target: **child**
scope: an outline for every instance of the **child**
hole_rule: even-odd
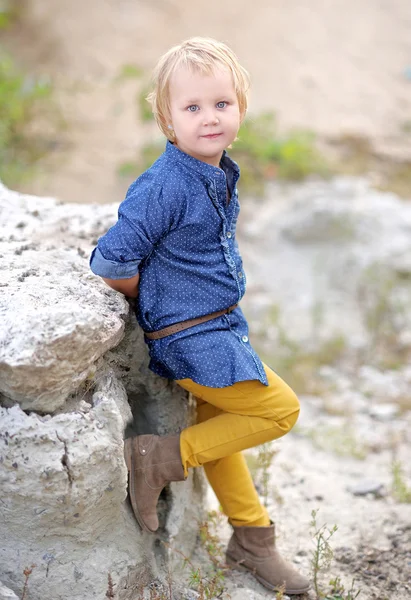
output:
[[[118,222],[99,240],[91,258],[91,269],[112,288],[137,300],[137,319],[145,333],[151,359],[150,367],[156,374],[174,380],[197,398],[197,423],[174,436],[141,435],[125,440],[125,455],[129,473],[129,490],[135,517],[144,531],[153,532],[158,528],[156,505],[160,492],[169,482],[185,480],[190,468],[202,466],[233,529],[226,556],[228,564],[249,569],[261,583],[273,591],[284,585],[286,594],[301,594],[308,590],[309,582],[281,557],[275,547],[274,525],[260,502],[241,451],[283,436],[292,428],[298,418],[299,404],[294,392],[267,366],[263,364],[249,342],[247,322],[238,304],[245,293],[246,281],[235,233],[240,208],[237,195],[238,167],[224,151],[235,140],[247,108],[248,75],[228,46],[211,39],[193,38],[169,50],[160,60],[154,72],[154,89],[149,97],[158,126],[168,139],[165,151],[155,163],[132,184],[119,210]]]

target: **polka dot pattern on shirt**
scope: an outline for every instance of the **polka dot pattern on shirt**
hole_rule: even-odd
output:
[[[239,302],[245,293],[246,279],[235,233],[237,220],[240,209],[236,186],[239,176],[239,167],[224,153],[219,168],[200,161],[184,153],[168,141],[166,150],[157,161],[130,186],[125,199],[119,207],[118,220],[100,240],[91,257],[90,266],[94,273],[112,279],[130,278],[140,272],[139,293],[136,304],[138,321],[145,332],[157,331],[169,325],[224,309]],[[212,387],[225,387],[242,380],[257,379],[268,386],[262,362],[248,341],[248,326],[241,309],[237,308],[231,313],[159,340],[147,341],[151,357],[150,368],[157,374],[172,379],[190,378],[200,384]],[[232,196],[227,204],[227,188]]]

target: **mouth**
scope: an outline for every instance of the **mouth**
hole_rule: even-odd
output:
[[[214,134],[209,134],[201,136],[202,137],[208,139],[215,139],[221,136],[223,134],[221,133],[216,133]]]

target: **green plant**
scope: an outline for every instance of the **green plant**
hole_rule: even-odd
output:
[[[261,190],[263,181],[275,177],[288,180],[300,180],[313,173],[323,175],[327,174],[327,167],[324,159],[315,146],[315,135],[309,131],[295,130],[283,135],[279,133],[276,124],[275,115],[271,113],[265,113],[257,117],[246,119],[240,129],[237,140],[230,151],[231,156],[240,163],[242,171],[242,181],[244,186],[253,190]]]
[[[212,511],[208,513],[208,519],[204,523],[200,524],[199,530],[200,534],[200,540],[206,552],[212,566],[205,580],[205,585],[203,585],[205,597],[207,600],[216,596],[221,598],[225,591],[225,574],[227,570],[227,566],[225,563],[225,553],[224,548],[217,534],[217,531],[224,517],[223,513],[216,511]]]
[[[340,577],[337,577],[329,582],[331,588],[324,600],[355,600],[359,595],[361,590],[355,591],[354,589],[355,579],[352,580],[351,587],[347,591],[341,581]]]
[[[311,564],[313,575],[313,581],[316,600],[353,600],[358,597],[361,591],[354,591],[354,586],[355,580],[353,579],[350,589],[346,591],[341,581],[340,577],[336,577],[329,582],[331,589],[327,592],[321,589],[319,581],[319,575],[330,568],[334,554],[331,546],[330,541],[338,529],[338,525],[334,525],[330,530],[326,524],[319,527],[317,523],[317,517],[318,510],[312,510],[310,526],[312,530],[315,547],[311,555]]]
[[[411,487],[408,486],[405,480],[403,470],[403,466],[399,460],[394,460],[392,464],[392,489],[393,495],[399,502],[404,503],[411,503]]]
[[[285,590],[285,585],[282,585],[278,591],[277,591],[275,596],[276,600],[284,600]]]
[[[264,506],[267,507],[268,503],[269,490],[270,476],[269,469],[272,463],[274,456],[278,453],[278,449],[274,447],[274,442],[269,442],[262,444],[258,447],[257,464],[257,472],[260,471],[260,476],[262,491],[262,495],[264,502]]]
[[[313,578],[314,588],[317,600],[324,598],[324,593],[321,591],[318,578],[321,571],[329,569],[333,558],[333,551],[329,542],[332,537],[338,529],[337,525],[334,525],[330,530],[325,524],[320,527],[317,524],[317,517],[318,509],[316,510],[312,510],[311,515],[312,519],[310,525],[313,531],[313,536],[315,544],[315,548],[312,552],[311,565],[313,573]]]
[[[47,145],[45,138],[38,133],[33,133],[33,126],[36,119],[40,117],[51,96],[51,87],[48,82],[34,79],[33,77],[25,76],[19,72],[11,60],[0,52],[0,178],[8,185],[25,180],[32,174],[32,166],[46,153]]]
[[[214,598],[227,598],[229,597],[225,589],[225,575],[228,568],[225,562],[225,556],[224,549],[218,536],[217,531],[224,517],[221,512],[212,511],[208,513],[208,519],[199,525],[199,535],[201,544],[207,555],[209,561],[203,561],[201,565],[194,565],[192,561],[179,550],[164,542],[164,545],[183,558],[183,567],[189,569],[189,578],[188,585],[196,590],[199,594],[199,600],[210,600]]]
[[[190,569],[188,585],[196,590],[199,594],[199,600],[210,600],[215,597],[222,598],[224,593],[224,575],[223,571],[218,570],[211,574],[211,576],[203,572],[200,566],[195,566],[189,558],[184,555],[181,551],[175,548],[170,548],[176,553],[180,555],[183,559],[183,564],[184,568],[188,567]]]

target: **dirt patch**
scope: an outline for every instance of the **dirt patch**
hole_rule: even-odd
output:
[[[399,526],[392,522],[393,531],[387,535],[387,548],[382,548],[360,545],[354,549],[342,547],[335,550],[335,559],[341,572],[354,577],[357,588],[368,589],[368,597],[372,600],[384,600],[390,598],[409,598],[411,593],[411,526]]]

